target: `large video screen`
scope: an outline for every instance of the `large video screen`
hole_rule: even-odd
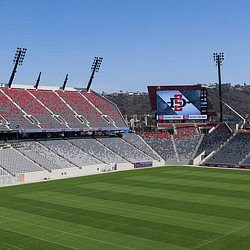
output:
[[[199,119],[207,119],[207,95],[206,90],[192,90],[156,90],[157,114],[157,120],[178,120]]]

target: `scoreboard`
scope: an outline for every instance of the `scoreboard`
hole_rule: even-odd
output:
[[[207,119],[207,92],[206,88],[199,86],[193,85],[195,86],[175,86],[169,87],[171,86],[155,87],[155,104],[156,114],[157,120],[189,120],[196,119],[194,120],[200,119],[204,120]],[[151,106],[152,104],[152,96],[150,96],[151,100]]]

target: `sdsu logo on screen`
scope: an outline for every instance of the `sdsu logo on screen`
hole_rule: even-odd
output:
[[[203,105],[204,99],[201,94],[201,90],[163,90],[159,89],[161,90],[156,90],[157,112],[157,120],[177,120],[200,119],[206,119],[207,115],[204,111]]]
[[[191,103],[188,101],[187,101],[184,99],[182,94],[175,94],[173,98],[170,98],[171,101],[170,102],[166,102],[170,104],[170,107],[174,109],[174,111],[183,111],[183,107],[185,107],[187,103]]]

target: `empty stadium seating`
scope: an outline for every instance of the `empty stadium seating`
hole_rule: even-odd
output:
[[[248,156],[248,158],[243,161],[240,165],[244,167],[250,167],[250,156]]]
[[[223,144],[228,138],[232,136],[232,133],[218,133],[212,132],[214,133],[210,133],[204,134],[204,136],[200,146],[197,152],[196,156],[200,155],[201,153],[205,151],[207,156],[210,153],[218,148],[219,148],[219,146]]]
[[[184,160],[190,160],[192,154],[197,144],[200,137],[199,135],[190,135],[192,136],[187,136],[176,139],[175,139],[177,151],[180,159],[181,161]]]
[[[55,114],[61,116],[66,121],[70,128],[87,128],[88,126],[77,119],[72,109],[70,109],[67,105],[54,91],[50,90],[29,90],[29,92],[30,92]]]
[[[8,173],[2,169],[0,167],[0,176],[4,176],[9,174]]]
[[[144,140],[161,156],[164,160],[174,162],[176,161],[176,154],[174,150],[174,147],[173,142],[169,133],[142,133],[141,135]]]
[[[144,132],[139,135],[141,135],[146,138],[152,138],[152,137],[160,139],[171,139],[171,134],[169,132],[165,131],[161,132]]]
[[[57,93],[70,105],[72,109],[74,109],[77,114],[80,115],[84,116],[87,121],[89,122],[91,127],[96,128],[107,128],[114,127],[112,123],[110,123],[103,118],[96,108],[91,105],[78,91],[62,91],[58,90]]]
[[[13,101],[19,105],[21,109],[25,111],[27,114],[31,115],[36,118],[39,122],[40,126],[43,128],[50,128],[48,129],[55,128],[65,128],[66,126],[58,122],[47,109],[30,94],[27,90],[21,89],[7,88],[3,88],[3,90]]]
[[[68,161],[76,166],[81,167],[85,166],[90,165],[102,164],[103,162],[84,152],[80,149],[67,141],[63,140],[49,140],[45,141],[41,141],[39,142],[48,148],[55,153],[64,158]]]
[[[66,161],[62,158],[45,147],[38,143],[34,141],[28,141],[26,142],[20,142],[18,147],[16,149],[31,159],[39,164],[44,168],[49,171],[56,169],[68,168],[75,167],[75,166]]]
[[[112,118],[115,123],[117,127],[127,127],[127,126],[118,109],[114,104],[107,100],[95,93],[91,92],[90,93],[81,91],[83,92],[80,92],[86,97],[87,97],[89,101],[93,103],[103,114],[107,115]]]
[[[143,152],[155,159],[158,160],[160,160],[160,158],[141,138],[140,136],[134,133],[126,133],[124,134],[123,135],[123,139],[134,146],[141,150]]]
[[[71,143],[82,149],[84,151],[91,155],[93,155],[98,159],[103,162],[108,164],[111,163],[126,163],[127,161],[109,149],[102,144],[97,141],[98,140],[87,138],[89,139],[68,139]]]
[[[24,113],[8,98],[0,91],[0,115],[5,118],[8,122],[11,129],[38,129],[39,127],[35,124],[33,124],[25,118]],[[4,128],[5,131],[5,125],[3,128]],[[1,88],[4,89],[6,88]]]
[[[250,145],[250,133],[239,133],[236,135],[225,145],[217,152],[211,157],[205,161],[205,164],[221,164],[232,165],[236,165],[249,153]]]
[[[97,140],[113,151],[117,154],[121,156],[128,161],[133,163],[143,161],[151,161],[154,159],[137,149],[120,138],[112,137],[110,138],[98,138]]]
[[[180,138],[185,136],[189,136],[196,135],[198,134],[197,130],[194,124],[190,124],[186,123],[187,124],[177,124],[175,125],[177,133],[178,134],[174,134],[174,138]]]
[[[42,168],[27,158],[20,153],[15,150],[16,149],[10,148],[3,148],[1,149],[0,150],[0,166],[4,169],[6,170],[13,175],[14,175],[21,173],[34,172],[41,171],[45,171]]]

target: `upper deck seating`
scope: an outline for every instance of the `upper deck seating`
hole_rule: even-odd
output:
[[[91,127],[96,128],[105,128],[114,127],[112,124],[107,121],[102,117],[100,112],[98,112],[96,108],[95,108],[77,91],[64,91],[58,90],[57,93],[71,106],[73,110],[75,110],[77,114],[84,116],[87,121],[89,122]]]
[[[80,148],[84,151],[91,155],[93,155],[98,159],[103,162],[108,163],[106,164],[113,163],[126,163],[127,161],[109,149],[97,141],[98,140],[87,138],[89,139],[69,139],[70,142]]]
[[[123,139],[134,146],[139,149],[143,152],[155,159],[158,160],[160,160],[160,158],[141,138],[141,137],[134,133],[126,133],[124,134],[123,135]]]
[[[176,128],[177,134],[174,134],[174,138],[180,138],[186,136],[188,136],[197,135],[198,133],[196,129],[194,124],[190,124],[186,123],[188,124],[176,124]]]
[[[88,125],[84,124],[77,119],[72,109],[70,109],[67,105],[54,91],[50,90],[29,90],[29,92],[30,92],[55,114],[59,115],[63,118],[64,118],[70,128],[86,128],[87,126]]]
[[[16,151],[15,149],[11,148],[6,148],[4,149],[0,149],[0,166],[1,166],[9,172],[14,175],[21,173],[33,172],[40,171],[44,171],[44,169],[43,169],[33,162],[21,154]]]
[[[141,135],[144,140],[161,156],[164,160],[169,161],[176,161],[176,154],[175,154],[173,142],[169,133],[142,133]]]
[[[107,115],[112,118],[115,123],[117,127],[127,127],[127,126],[120,113],[116,106],[112,103],[105,99],[99,95],[92,92],[90,93],[82,91],[81,93],[88,98],[88,100],[94,104],[94,106],[98,108],[103,114]]]
[[[165,139],[171,139],[171,134],[169,132],[165,131],[162,132],[144,132],[139,135],[142,135],[144,139],[144,137],[149,138]]]
[[[23,109],[27,114],[31,115],[36,118],[39,122],[41,127],[44,128],[65,128],[66,126],[58,122],[47,109],[32,96],[27,90],[21,89],[7,88],[3,88],[3,90],[13,101],[19,105],[21,109]]]
[[[67,141],[63,140],[48,140],[46,141],[40,141],[40,143],[41,143],[47,147],[52,151],[61,156],[71,163],[75,164],[79,167],[90,165],[102,164],[102,162],[84,152],[78,148]]]
[[[50,171],[56,169],[69,168],[74,167],[76,167],[63,159],[56,154],[49,150],[45,147],[38,143],[34,141],[28,141],[26,142],[20,142],[18,148],[16,149],[34,161],[40,164],[41,166]]]
[[[37,125],[32,123],[26,119],[23,112],[8,98],[0,91],[0,115],[6,119],[9,124],[9,127],[12,129],[38,129],[39,127]],[[4,89],[6,88],[1,88]]]
[[[236,165],[249,153],[250,147],[250,133],[239,133],[236,135],[225,145],[217,152],[211,157],[207,160],[206,159],[205,164],[219,164]]]
[[[151,161],[154,159],[153,158],[145,154],[132,146],[125,141],[120,138],[115,137],[111,137],[109,138],[98,138],[97,140],[112,150],[117,154],[121,156],[127,160],[133,163],[143,161]]]

